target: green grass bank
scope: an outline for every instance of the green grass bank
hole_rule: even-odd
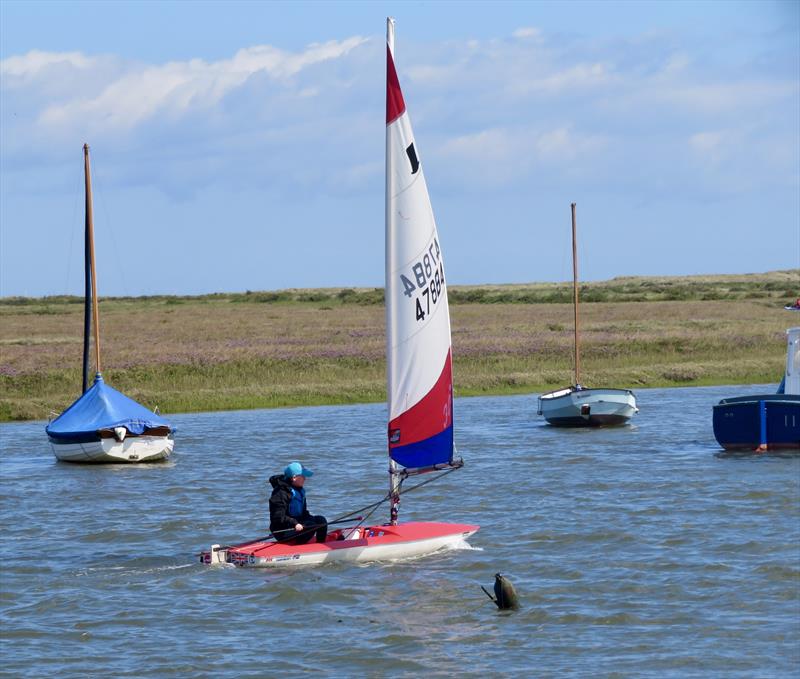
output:
[[[385,398],[385,355],[383,289],[339,288],[214,294],[199,296],[102,297],[100,302],[101,368],[108,383],[151,408],[158,405],[162,413],[380,401]],[[800,315],[784,311],[782,306],[800,296],[800,269],[755,274],[677,277],[626,277],[581,285],[582,382],[588,386],[650,387],[777,382],[783,373],[786,327],[800,324]],[[568,282],[509,285],[452,286],[450,293],[456,395],[535,393],[572,382],[572,287]],[[40,298],[0,297],[0,421],[43,419],[66,408],[78,395],[81,379],[83,300],[78,297],[57,296]]]

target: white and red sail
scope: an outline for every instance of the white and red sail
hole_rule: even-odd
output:
[[[478,525],[429,522],[397,523],[401,479],[406,475],[462,465],[453,461],[453,400],[449,312],[441,249],[419,158],[393,61],[393,20],[388,20],[387,38],[386,229],[386,289],[390,475],[391,523],[330,532],[325,542],[293,545],[265,538],[234,546],[214,545],[200,555],[201,564],[230,563],[243,567],[299,566],[338,561],[359,562],[420,556],[443,549],[457,547],[479,529]],[[399,473],[398,465],[407,469]]]
[[[387,48],[386,165],[386,285],[388,402],[389,410],[388,442],[391,459],[406,468],[418,468],[451,463],[453,456],[453,401],[450,322],[442,252],[419,155],[394,64],[391,25]]]

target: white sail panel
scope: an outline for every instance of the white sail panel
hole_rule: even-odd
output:
[[[450,321],[442,252],[418,150],[395,72],[391,51],[387,49],[387,153],[386,256],[387,354],[389,418],[389,443],[393,458],[407,467],[448,462],[452,459],[452,385]],[[402,448],[413,451],[413,455],[401,455]]]

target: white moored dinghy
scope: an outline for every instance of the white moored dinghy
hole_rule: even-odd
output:
[[[543,415],[549,424],[556,426],[607,426],[625,424],[638,410],[633,392],[626,389],[604,388],[585,388],[578,385],[564,388],[540,396],[538,414]]]
[[[478,525],[430,522],[397,523],[402,480],[421,473],[461,468],[463,461],[454,459],[452,367],[449,312],[442,254],[424,177],[393,61],[393,19],[387,20],[386,241],[387,372],[389,417],[388,440],[390,463],[390,523],[331,531],[325,542],[294,545],[264,538],[233,546],[214,546],[199,557],[203,564],[228,563],[244,567],[312,565],[338,561],[360,562],[415,557],[458,546],[479,529]]]
[[[573,285],[574,335],[574,365],[575,381],[574,385],[542,394],[538,400],[537,414],[543,416],[550,425],[564,427],[594,427],[626,424],[632,416],[639,412],[634,394],[631,390],[614,388],[586,388],[580,384],[580,364],[577,242],[576,215],[576,203],[571,203],[572,221]]]

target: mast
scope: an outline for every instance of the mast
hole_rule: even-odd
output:
[[[580,369],[579,346],[578,283],[577,237],[576,232],[576,203],[571,203],[572,225],[572,244],[573,266],[573,295],[574,317],[574,360],[575,382],[576,387],[580,385]]]
[[[391,272],[391,259],[392,237],[390,226],[391,222],[390,217],[392,189],[391,182],[392,175],[391,166],[391,146],[389,130],[387,126],[385,160],[386,164],[385,183],[385,292],[386,326],[388,330],[390,319],[390,307],[389,287]],[[387,442],[387,453],[389,457],[390,513],[390,525],[396,525],[398,520],[400,496],[400,473],[397,463],[392,459],[390,450]],[[389,384],[391,365],[391,339],[387,331],[387,403],[391,419],[391,388]],[[387,46],[394,59],[394,21],[393,17],[387,17]],[[387,65],[387,98],[388,96],[388,63]]]
[[[92,281],[91,268],[92,257],[91,252],[90,220],[91,202],[88,197],[89,192],[87,156],[88,152],[88,145],[84,144],[85,166],[85,178],[87,182],[85,189],[85,198],[86,202],[85,213],[84,256],[84,274],[85,278],[84,293],[84,322],[83,345],[82,393],[86,392],[88,388],[89,359],[91,324],[91,285]]]
[[[86,233],[86,248],[89,259],[89,265],[87,269],[91,282],[91,300],[94,336],[96,374],[101,374],[99,331],[99,315],[96,284],[96,276],[93,231],[93,215],[89,152],[89,144],[84,144],[85,193]],[[84,351],[88,353],[86,346]]]

